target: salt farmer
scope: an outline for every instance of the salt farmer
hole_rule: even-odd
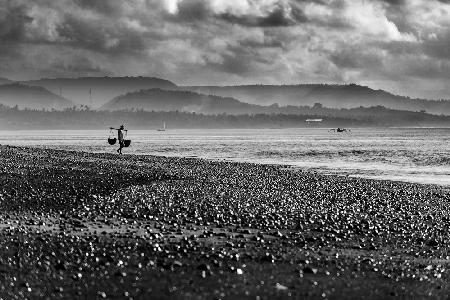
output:
[[[118,132],[119,149],[116,151],[120,154],[122,154],[122,148],[124,148],[125,147],[123,131],[128,131],[124,129],[124,125],[121,125],[118,129],[111,127],[109,128],[112,130],[117,130]]]

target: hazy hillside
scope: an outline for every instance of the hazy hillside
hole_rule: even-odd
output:
[[[99,107],[113,98],[126,93],[142,89],[156,88],[171,89],[176,88],[175,84],[167,80],[150,77],[83,77],[79,78],[67,78],[43,79],[24,82],[29,85],[35,85],[44,87],[55,94],[60,95],[78,104],[88,105],[95,108]],[[92,97],[89,96],[91,91]]]
[[[186,91],[170,91],[158,89],[150,89],[130,93],[117,97],[99,109],[104,110],[116,111],[120,110],[167,111],[193,112],[205,114],[218,114],[241,115],[247,114],[254,115],[258,114],[275,115],[287,115],[314,116],[328,119],[332,118],[351,119],[356,120],[377,126],[401,126],[408,124],[407,126],[424,126],[421,120],[435,120],[430,115],[422,112],[415,112],[404,110],[396,110],[387,108],[383,106],[377,106],[345,108],[336,109],[317,104],[309,106],[305,105],[301,106],[287,105],[283,106],[277,105],[259,105],[244,103],[230,97],[224,97],[207,95]]]
[[[6,78],[1,78],[0,76],[0,85],[8,84],[14,82]]]
[[[304,85],[271,85],[221,86],[201,86],[179,87],[175,84],[167,80],[150,77],[83,77],[77,78],[42,79],[26,82],[26,84],[42,86],[55,94],[70,100],[75,103],[87,105],[93,108],[103,107],[110,99],[119,100],[119,96],[130,93],[127,97],[133,96],[140,98],[139,107],[147,110],[170,110],[174,108],[187,111],[212,112],[246,113],[255,111],[265,113],[267,109],[252,107],[247,104],[262,105],[266,106],[275,103],[282,105],[305,106],[320,103],[327,107],[338,108],[352,108],[361,106],[368,107],[380,105],[392,109],[415,111],[420,111],[424,110],[429,113],[450,115],[450,101],[437,101],[417,99],[394,95],[382,90],[374,90],[370,88],[353,84],[345,85],[308,84]],[[138,96],[136,92],[155,88],[165,90],[180,91],[187,90],[198,94],[168,94],[164,93],[142,96]],[[141,107],[147,105],[140,102],[145,97],[150,98],[151,106]],[[129,104],[115,107],[131,108],[130,103],[135,100],[128,99]],[[166,107],[163,102],[170,98],[172,102]],[[226,97],[226,101],[221,98],[213,98],[206,95]],[[219,107],[214,106],[216,101],[220,101]],[[211,107],[204,107],[207,103]],[[225,105],[230,106],[224,110]],[[162,97],[159,101],[156,97]]]
[[[115,98],[100,108],[102,110],[130,110],[132,109],[150,111],[180,111],[204,113],[221,113],[238,114],[253,113],[257,112],[257,106],[244,103],[229,97],[227,98],[215,96],[210,96],[188,91],[167,90],[157,89],[147,89],[125,94]]]
[[[312,105],[318,102],[328,107],[341,108],[349,108],[363,106],[367,107],[380,105],[394,109],[417,111],[425,110],[430,113],[450,115],[450,101],[436,101],[420,99],[412,99],[391,94],[382,90],[374,90],[366,87],[353,84],[349,85],[337,85],[309,84],[307,85],[259,85],[237,86],[227,86],[223,87],[215,86],[203,86],[180,87],[180,88],[202,93],[226,97],[232,97],[244,102],[263,105],[268,105],[274,103],[278,103],[281,105],[294,105],[298,106],[307,105]]]
[[[75,104],[66,99],[52,93],[45,89],[45,88],[33,86],[29,86],[17,83],[9,84],[0,85],[0,103],[9,106],[14,107],[16,104],[19,108],[42,109],[60,109],[73,106]]]

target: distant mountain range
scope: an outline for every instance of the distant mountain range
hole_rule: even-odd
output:
[[[111,110],[118,109],[138,109],[168,111],[173,109],[181,111],[208,113],[226,113],[235,114],[258,113],[271,113],[298,114],[297,107],[313,106],[316,102],[330,108],[348,108],[380,106],[396,110],[423,111],[429,113],[450,115],[450,101],[417,99],[395,95],[382,90],[375,90],[368,87],[353,84],[345,85],[310,84],[288,85],[250,85],[228,86],[178,86],[174,83],[164,79],[149,77],[82,77],[80,78],[60,78],[25,81],[20,86],[16,86],[17,95],[12,90],[0,97],[0,103],[20,106],[33,104],[32,108],[54,108],[67,107],[68,101],[73,105],[87,105],[94,109],[98,108]],[[43,87],[31,101],[32,94],[26,86]],[[0,78],[0,86],[10,85],[15,82],[5,78]],[[45,95],[54,100],[44,100]],[[21,95],[26,95],[24,100]]]
[[[367,107],[380,105],[388,108],[401,110],[418,111],[424,110],[429,113],[450,115],[450,101],[442,101],[419,99],[413,99],[406,97],[394,95],[382,90],[374,90],[368,87],[353,84],[345,85],[307,84],[299,85],[254,85],[232,86],[186,86],[178,88],[201,93],[225,97],[231,97],[247,103],[263,105],[269,105],[275,103],[282,105],[292,105],[296,106],[311,105],[315,103],[320,103],[327,107],[340,108],[350,108],[362,106]]]
[[[325,107],[319,100],[304,106],[300,100],[296,105],[281,105],[277,104],[265,105],[246,103],[232,97],[225,97],[184,90],[165,81],[150,80],[150,82],[168,85],[169,89],[156,88],[142,89],[114,97],[97,111],[77,106],[72,102],[47,90],[45,87],[24,85],[20,83],[6,83],[0,86],[0,119],[2,127],[15,129],[36,128],[46,129],[57,128],[79,128],[90,129],[102,127],[120,120],[136,128],[152,128],[160,125],[163,121],[169,123],[172,128],[270,128],[319,126],[323,127],[350,126],[450,126],[450,116],[440,116],[422,112],[390,109],[382,106],[366,105],[370,107],[336,108]],[[367,88],[356,86],[335,86],[337,90],[341,89],[366,90]],[[307,119],[323,119],[323,121],[313,125],[308,124]],[[111,80],[107,79],[108,82],[128,82],[121,79]],[[49,110],[53,108],[62,111],[36,111],[44,109]],[[23,108],[38,109],[34,111],[24,111]],[[123,85],[115,91],[124,89]],[[331,87],[325,86],[324,91]],[[86,80],[91,83],[96,80]],[[262,89],[271,90],[264,86]],[[108,88],[106,83],[103,88]],[[131,87],[132,83],[125,86]]]
[[[0,103],[9,106],[13,107],[17,105],[21,109],[25,108],[34,109],[61,109],[74,106],[74,103],[64,98],[50,92],[44,88],[35,86],[29,86],[18,83],[13,83],[11,84],[6,84],[0,85]]]
[[[178,88],[175,84],[167,80],[150,77],[83,77],[79,78],[66,78],[44,79],[22,82],[24,84],[43,87],[55,94],[59,95],[79,105],[82,104],[95,108],[99,107],[117,96],[130,92],[142,89],[156,88],[169,89],[174,89]]]
[[[281,106],[277,104],[267,105],[261,105],[245,103],[233,98],[202,94],[194,92],[179,90],[148,89],[130,93],[117,97],[100,108],[100,110],[119,111],[119,110],[126,111],[140,110],[145,111],[168,111],[191,112],[213,115],[218,114],[243,115],[243,114],[294,115],[315,116],[325,118],[332,118],[337,117],[346,119],[369,120],[380,120],[389,121],[382,116],[385,115],[390,118],[405,118],[409,120],[414,116],[420,116],[424,114],[405,110],[396,110],[387,108],[383,106],[377,106],[345,108],[334,108],[326,107],[318,103],[309,106],[305,105],[300,106],[290,105]]]
[[[261,112],[264,107],[244,103],[232,98],[228,97],[211,96],[188,91],[176,90],[165,90],[154,88],[156,89],[147,89],[129,93],[115,98],[100,108],[100,110],[129,110],[160,111],[174,111],[193,112],[211,114],[218,114],[222,113],[235,114],[244,114]]]

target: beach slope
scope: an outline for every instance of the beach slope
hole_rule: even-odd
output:
[[[0,299],[40,298],[79,299],[281,299],[290,298],[313,299],[384,299],[392,297],[404,299],[439,299],[449,295],[449,191],[441,187],[320,175],[277,166],[224,162],[214,162],[197,159],[89,153],[0,146]]]

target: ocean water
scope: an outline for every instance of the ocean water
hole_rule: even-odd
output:
[[[132,141],[131,147],[124,149],[124,153],[203,158],[210,159],[287,165],[302,169],[311,170],[327,174],[335,174],[348,176],[450,186],[450,129],[426,128],[391,128],[389,129],[353,129],[348,133],[335,133],[325,129],[298,129],[184,130],[150,131],[130,130],[129,137]],[[0,144],[43,147],[95,152],[115,152],[117,145],[112,146],[107,143],[109,130],[87,131],[53,131],[0,131]]]

